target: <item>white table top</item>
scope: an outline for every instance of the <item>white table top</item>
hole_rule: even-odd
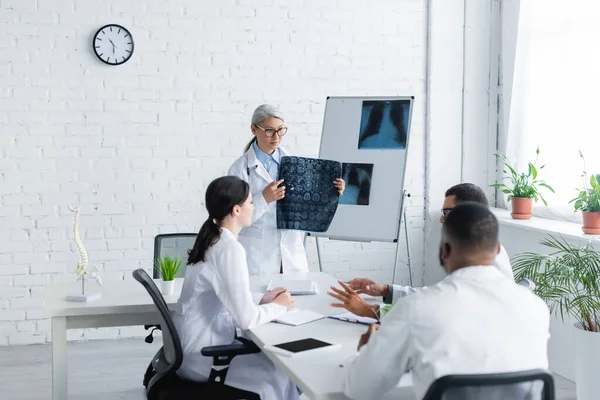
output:
[[[267,350],[263,352],[279,367],[312,399],[347,399],[340,392],[344,369],[339,366],[357,353],[357,347],[360,336],[367,331],[367,325],[345,322],[328,318],[295,327],[274,323],[265,324],[249,331],[247,335],[260,347],[307,338],[314,338],[342,346],[332,349],[325,349],[312,353],[300,353],[291,357],[287,357],[272,353]],[[312,310],[327,316],[338,314],[346,310],[331,307],[329,304],[337,301],[326,294],[330,286],[340,286],[335,279],[324,273],[291,274],[285,279],[310,279],[318,282],[320,292],[318,295],[294,296],[295,308]],[[402,379],[398,388],[388,394],[385,398],[396,399],[414,399],[410,374]],[[269,282],[257,277],[252,282],[253,289],[258,291],[260,282]]]
[[[94,282],[86,282],[86,293],[101,293],[101,298],[89,303],[65,301],[65,294],[80,294],[81,286],[80,282],[51,284],[44,286],[45,298],[45,309],[47,317],[60,316],[74,316],[127,313],[148,312],[157,311],[151,298],[145,289],[140,283],[130,277],[126,280],[114,281],[108,281],[101,287]],[[180,295],[183,282],[183,279],[176,279],[174,293],[168,296],[164,296],[165,300],[169,306],[173,306],[177,301]],[[159,280],[154,280],[159,287]]]
[[[289,357],[282,356],[266,351],[265,354],[277,365],[312,399],[346,399],[340,392],[343,369],[339,365],[355,354],[359,338],[367,330],[367,326],[327,318],[296,327],[273,323],[264,324],[245,333],[260,347],[311,337],[342,346],[331,349],[321,350],[314,353],[302,353]],[[89,292],[102,292],[101,299],[87,303],[68,302],[64,299],[65,295],[78,293],[81,285],[77,282],[62,284],[50,284],[45,287],[45,308],[48,316],[78,316],[129,313],[139,313],[156,311],[155,306],[143,286],[132,278],[124,281],[107,281],[102,288],[91,281],[88,285]],[[283,279],[311,279],[319,283],[319,294],[315,295],[294,296],[295,308],[312,310],[327,316],[338,314],[345,311],[328,305],[333,301],[326,293],[331,285],[339,286],[336,280],[324,273],[284,274]],[[410,376],[406,376],[390,397],[396,399],[413,398]],[[252,292],[264,292],[271,276],[252,276],[250,280]],[[179,298],[183,280],[177,278],[173,295],[165,296],[165,300],[169,306],[173,306]],[[277,279],[283,277],[276,274]]]

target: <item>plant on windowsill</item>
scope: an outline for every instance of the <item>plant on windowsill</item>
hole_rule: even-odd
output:
[[[174,281],[177,275],[181,272],[183,260],[179,257],[162,256],[155,261],[155,267],[159,272],[162,279],[161,284],[161,291],[163,295],[171,295],[174,291]]]
[[[577,399],[582,400],[597,399],[600,392],[600,382],[597,378],[597,363],[600,358],[600,254],[589,244],[585,246],[573,246],[562,238],[560,240],[551,236],[540,243],[550,251],[546,255],[529,252],[518,254],[511,260],[515,274],[515,282],[525,278],[531,280],[535,285],[534,293],[546,302],[553,313],[563,319],[568,315],[576,320],[574,332],[575,337],[574,344],[576,371]]]
[[[575,211],[581,210],[583,218],[583,224],[582,229],[585,234],[600,234],[600,174],[593,174],[588,178],[584,157],[581,151],[578,152],[583,162],[584,168],[583,172],[581,176],[585,187],[579,190],[579,195],[569,202],[574,204]]]
[[[553,188],[548,185],[545,181],[537,179],[538,175],[538,169],[536,165],[540,152],[538,147],[536,150],[536,161],[528,163],[528,169],[527,173],[517,173],[515,168],[511,166],[507,158],[504,154],[496,154],[496,156],[501,158],[505,167],[503,170],[504,175],[510,173],[510,175],[504,177],[503,180],[508,179],[511,184],[501,183],[497,183],[489,186],[501,189],[503,193],[508,195],[507,201],[511,201],[512,211],[511,215],[513,219],[530,219],[532,215],[532,209],[533,201],[537,202],[539,198],[546,206],[548,204],[540,192],[540,188],[545,188],[554,193]],[[543,169],[545,165],[542,165],[539,170]]]

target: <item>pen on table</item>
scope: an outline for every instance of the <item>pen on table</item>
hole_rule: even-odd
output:
[[[375,318],[376,319],[378,324],[380,324],[381,323],[380,318],[377,313],[374,309],[371,309],[372,313],[374,314]]]

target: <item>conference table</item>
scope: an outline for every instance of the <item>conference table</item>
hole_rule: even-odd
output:
[[[65,300],[65,295],[77,293],[80,283],[61,283],[45,285],[45,308],[47,316],[51,318],[52,350],[52,388],[54,400],[68,400],[67,353],[67,329],[131,326],[158,323],[158,311],[145,289],[131,277],[125,280],[105,282],[102,288],[90,282],[89,291],[101,292],[101,298],[89,303],[70,302]],[[313,338],[339,345],[331,349],[296,354],[292,357],[283,356],[265,349],[264,354],[286,373],[307,397],[314,400],[348,399],[341,390],[345,362],[355,356],[359,338],[367,329],[366,325],[325,318],[298,326],[292,326],[276,323],[268,323],[244,332],[245,336],[251,338],[262,350],[267,346],[305,338]],[[251,292],[265,292],[270,279],[308,279],[318,282],[319,294],[294,296],[295,308],[312,310],[329,317],[344,311],[330,306],[333,300],[326,293],[330,286],[339,286],[336,280],[323,272],[278,275],[250,276]],[[386,395],[385,399],[414,399],[411,378],[409,373],[402,378],[397,388]],[[183,281],[177,278],[173,295],[163,296],[171,309],[179,298]]]

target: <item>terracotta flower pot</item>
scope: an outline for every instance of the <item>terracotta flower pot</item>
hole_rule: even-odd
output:
[[[530,219],[532,215],[532,210],[533,198],[511,198],[512,207],[512,211],[511,215],[513,219],[517,219],[524,220]]]
[[[583,218],[583,224],[582,229],[585,234],[591,234],[596,235],[600,234],[600,212],[582,212]]]

